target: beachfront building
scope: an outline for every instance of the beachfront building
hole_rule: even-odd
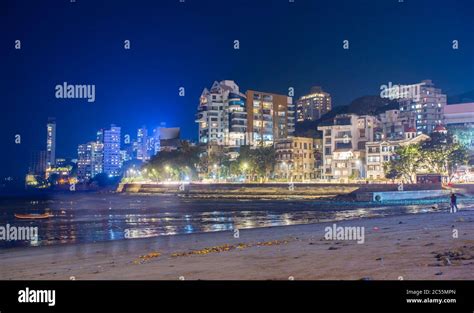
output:
[[[365,177],[365,154],[366,152],[365,143],[374,141],[376,130],[379,122],[376,117],[367,115],[359,116],[355,114],[344,114],[337,115],[331,123],[318,126],[318,130],[323,131],[323,153],[322,178],[331,181],[346,182],[352,179],[359,179]]]
[[[441,89],[436,88],[431,80],[423,80],[422,83],[415,85],[419,87],[413,89],[413,92],[405,94],[398,100],[400,104],[400,115],[407,120],[413,121],[418,134],[424,133],[429,135],[438,124],[442,124],[443,120],[443,112],[447,102],[447,98],[445,94],[442,93]]]
[[[320,86],[315,86],[311,88],[310,93],[301,97],[297,102],[297,109],[296,113],[298,122],[308,121],[314,121],[320,119],[322,115],[330,111],[332,107],[332,102],[331,95],[328,93],[323,91]]]
[[[255,146],[270,146],[280,139],[286,139],[294,133],[295,127],[294,105],[291,97],[272,93],[262,92],[252,90],[248,90],[246,93],[247,128],[249,144]]]
[[[299,137],[290,137],[292,138],[280,139],[275,143],[276,161],[274,174],[276,178],[284,179],[290,181],[307,181],[316,178],[316,174],[315,167],[316,163],[315,158],[315,143],[313,138]]]
[[[381,180],[385,179],[384,164],[395,158],[395,151],[398,147],[408,145],[417,144],[430,138],[424,134],[417,135],[417,132],[415,128],[407,128],[403,134],[403,139],[393,140],[388,140],[368,142],[366,144],[366,158],[365,162],[366,166],[366,177],[370,180]]]
[[[444,108],[444,119],[443,123],[449,132],[453,134],[455,140],[469,148],[471,154],[474,154],[474,103],[472,102],[470,103],[466,103],[446,105]]]
[[[245,95],[240,93],[238,84],[231,80],[226,80],[219,82],[215,81],[210,89],[205,88],[201,95],[196,118],[199,129],[199,143],[206,144],[214,144],[239,147],[247,144],[247,113],[245,103]]]

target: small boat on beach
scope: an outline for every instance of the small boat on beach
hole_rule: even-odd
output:
[[[48,218],[53,217],[53,214],[49,213],[44,213],[42,214],[14,214],[15,217],[19,219],[44,219]]]

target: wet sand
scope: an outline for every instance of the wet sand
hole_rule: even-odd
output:
[[[218,280],[222,279],[243,280],[330,280],[357,280],[361,279],[382,280],[450,280],[474,280],[474,210],[455,213],[429,213],[336,222],[337,226],[359,226],[365,228],[365,243],[359,244],[354,241],[329,241],[324,238],[326,228],[334,223],[325,223],[240,230],[238,239],[232,231],[156,237],[151,238],[79,244],[7,249],[0,250],[0,280],[37,280],[41,279],[66,280],[116,279],[153,280]],[[458,238],[452,238],[457,229]]]

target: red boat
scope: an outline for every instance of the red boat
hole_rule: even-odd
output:
[[[44,213],[42,214],[14,214],[16,218],[21,219],[44,219],[48,218],[53,217],[53,214],[49,213]]]

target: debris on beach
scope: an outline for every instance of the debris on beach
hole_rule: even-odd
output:
[[[154,258],[161,256],[161,253],[157,252],[152,252],[145,255],[139,256],[140,257],[132,262],[135,264],[142,264],[147,262]]]
[[[434,257],[436,258],[438,262],[437,266],[449,266],[453,265],[455,266],[460,265],[464,265],[462,261],[470,260],[474,260],[474,246],[463,246],[460,248],[450,250],[440,253],[436,253]]]
[[[176,252],[171,254],[171,257],[177,257],[195,255],[205,255],[211,253],[218,253],[225,252],[237,249],[241,250],[252,247],[267,246],[279,245],[288,243],[290,240],[274,240],[272,241],[258,242],[254,244],[250,243],[246,244],[247,243],[239,243],[235,245],[226,244],[218,246],[210,247],[205,248],[186,252]]]

